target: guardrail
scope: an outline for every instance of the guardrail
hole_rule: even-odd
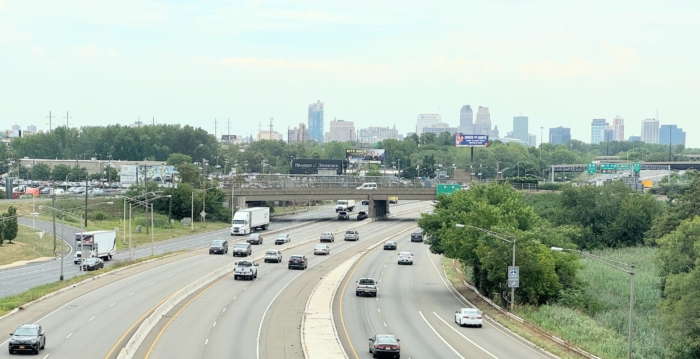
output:
[[[294,175],[257,175],[244,177],[242,176],[237,177],[233,180],[229,178],[225,179],[222,183],[222,189],[229,189],[233,187],[235,191],[249,189],[324,188],[334,188],[355,189],[366,183],[376,183],[377,188],[432,188],[439,184],[456,184],[456,181],[448,179],[400,179],[396,177],[378,176],[346,176]]]

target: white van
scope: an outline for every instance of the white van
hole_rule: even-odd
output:
[[[377,183],[371,182],[369,183],[364,183],[360,186],[355,189],[359,190],[376,190],[377,188]]]

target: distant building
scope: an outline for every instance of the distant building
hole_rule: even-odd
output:
[[[459,128],[457,127],[451,127],[446,123],[438,123],[432,125],[428,127],[424,127],[422,130],[423,133],[433,133],[437,135],[442,134],[440,133],[448,132],[452,135],[457,134],[455,133],[459,132]]]
[[[308,130],[310,135],[312,139],[320,143],[324,142],[323,134],[324,136],[324,104],[319,99],[317,102],[309,105],[308,112]]]
[[[491,135],[491,123],[489,109],[488,107],[479,106],[476,116],[475,126],[474,124],[475,129],[474,134]]]
[[[612,142],[614,139],[614,132],[613,127],[610,127],[610,126],[605,129],[604,130],[603,138],[603,142],[607,142],[605,143]]]
[[[437,114],[420,114],[417,116],[416,127],[416,133],[419,137],[422,133],[422,129],[426,127],[430,127],[431,125],[441,123],[441,115]]]
[[[356,133],[354,123],[353,121],[335,120],[330,122],[329,131],[325,135],[325,142],[332,142],[334,141],[341,142],[356,141]]]
[[[304,123],[299,123],[299,128],[295,127],[294,129],[288,130],[288,143],[303,143],[311,139],[308,129]]]
[[[655,144],[659,144],[659,123],[658,119],[651,118],[653,119],[646,119],[642,121],[641,140],[646,143]]]
[[[659,144],[665,145],[669,145],[669,143],[673,145],[678,145],[680,144],[685,145],[686,141],[686,134],[682,128],[678,128],[677,125],[661,125],[659,132]]]
[[[21,129],[20,125],[16,124],[14,125],[13,125],[11,129],[13,130],[11,131],[15,131],[19,133],[19,132]]]
[[[613,120],[612,128],[613,130],[612,141],[616,141],[621,142],[625,141],[624,130],[624,119],[618,116],[616,116]]]
[[[260,131],[257,136],[257,140],[283,140],[283,135],[279,133],[276,131],[271,132],[269,131]]]
[[[528,116],[514,116],[513,119],[513,133],[512,137],[520,139],[528,142],[529,135],[528,128]]]
[[[458,128],[461,133],[469,134],[474,132],[474,117],[473,112],[470,105],[464,105],[460,111],[460,124]]]
[[[132,128],[143,127],[144,125],[144,124],[140,119],[138,120],[129,126]]]
[[[565,128],[561,126],[555,128],[549,128],[549,142],[555,145],[560,144],[564,144],[568,143],[571,139],[570,128]]]
[[[641,136],[630,136],[628,139],[629,142],[641,141]]]
[[[598,144],[604,140],[604,133],[605,129],[610,126],[605,119],[593,119],[591,125],[591,144]]]
[[[37,127],[34,125],[31,125],[27,126],[26,132],[27,131],[33,133],[37,133]]]
[[[371,127],[360,129],[357,138],[358,142],[368,144],[372,144],[383,141],[387,139],[393,139],[400,140],[400,136],[394,124],[393,128],[385,127]]]
[[[537,147],[537,136],[532,134],[528,134],[528,145],[531,147]]]

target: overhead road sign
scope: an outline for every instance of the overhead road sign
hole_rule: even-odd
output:
[[[455,191],[457,190],[461,190],[462,186],[458,184],[438,184],[436,187],[436,193],[437,195],[444,194],[450,194]]]

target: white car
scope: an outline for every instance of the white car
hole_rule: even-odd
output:
[[[410,252],[400,252],[398,256],[398,263],[399,265],[403,264],[407,264],[412,265],[413,263],[413,254]]]
[[[264,259],[265,264],[266,263],[271,262],[280,263],[282,260],[282,253],[278,250],[271,250],[273,249],[266,251]]]
[[[462,308],[455,312],[455,322],[461,326],[476,326],[480,328],[482,327],[482,312],[475,308]]]
[[[315,246],[314,251],[314,255],[321,254],[327,255],[330,254],[330,248],[328,245],[324,244],[319,244]]]

